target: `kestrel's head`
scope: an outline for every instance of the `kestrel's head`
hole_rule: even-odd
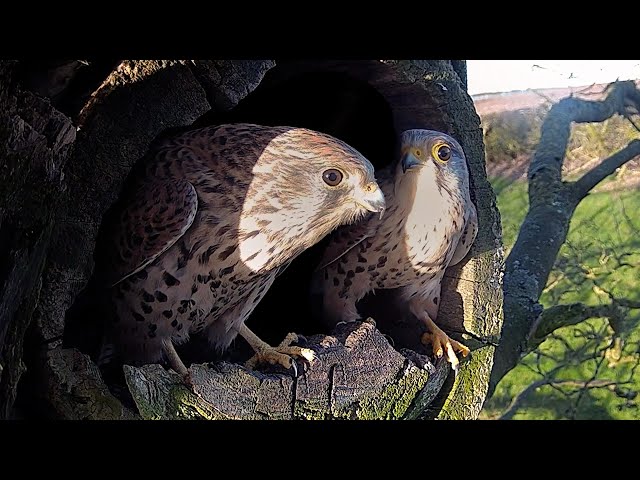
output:
[[[248,197],[255,201],[250,205],[245,205],[246,228],[241,222],[241,231],[251,231],[252,217],[264,231],[268,241],[278,243],[276,254],[280,253],[284,257],[296,251],[310,247],[340,225],[352,223],[371,212],[382,214],[385,209],[385,198],[374,176],[374,168],[364,156],[344,142],[325,134],[302,128],[275,127],[269,131],[278,133],[268,142],[253,169],[253,179]],[[253,249],[246,245],[247,254]]]
[[[402,170],[402,176],[427,173],[440,186],[445,186],[463,188],[468,185],[468,169],[463,149],[455,139],[444,133],[432,130],[414,129],[403,132],[401,139],[401,159],[398,168]]]
[[[274,138],[267,147],[257,167],[261,172],[268,169],[275,186],[272,195],[276,196],[290,215],[310,216],[330,219],[337,224],[350,223],[370,212],[382,213],[385,208],[385,199],[376,181],[373,167],[369,161],[356,150],[345,143],[331,136],[303,128],[290,128]]]

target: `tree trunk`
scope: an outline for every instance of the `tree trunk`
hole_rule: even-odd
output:
[[[73,122],[50,105],[49,100],[24,91],[15,77],[16,62],[0,62],[0,143],[3,174],[0,183],[0,371],[0,416],[37,415],[58,418],[219,418],[476,418],[483,404],[502,321],[501,265],[502,257],[500,226],[494,194],[486,180],[481,124],[466,90],[465,62],[437,61],[280,62],[268,61],[122,61],[87,101]],[[467,260],[447,272],[438,319],[450,333],[470,346],[473,352],[454,379],[447,363],[439,361],[434,368],[420,351],[397,349],[369,322],[338,326],[328,337],[319,333],[309,338],[309,347],[317,351],[320,361],[298,378],[282,373],[260,373],[226,361],[190,366],[199,397],[180,386],[176,375],[155,364],[139,368],[124,366],[126,381],[136,405],[123,405],[108,389],[91,359],[73,348],[62,348],[65,316],[92,274],[95,243],[102,217],[115,200],[133,164],[144,155],[151,141],[166,129],[206,121],[211,115],[232,119],[248,108],[250,92],[264,90],[263,98],[304,76],[321,78],[328,73],[342,75],[373,88],[390,114],[390,126],[373,125],[393,137],[407,128],[439,129],[456,137],[465,149],[471,172],[472,197],[478,208],[480,232]],[[357,91],[335,90],[330,98],[305,109],[303,105],[286,121],[314,129],[323,114],[332,121],[316,127],[352,143],[378,167],[393,160],[393,151],[373,148],[378,134],[360,132],[351,112],[373,107]],[[281,108],[260,108],[257,117],[267,123],[282,114]],[[321,89],[302,92],[303,103],[322,95]]]

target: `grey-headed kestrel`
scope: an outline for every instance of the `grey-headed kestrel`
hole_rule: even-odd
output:
[[[341,227],[332,235],[319,268],[314,277],[313,289],[323,297],[323,318],[328,325],[360,319],[356,305],[367,293],[380,289],[396,289],[392,296],[401,310],[406,308],[426,326],[427,332],[421,338],[423,344],[431,343],[435,355],[440,358],[446,350],[448,360],[456,372],[459,364],[455,351],[467,356],[470,351],[467,347],[449,337],[435,324],[442,279],[446,268],[459,262],[466,256],[477,233],[477,214],[469,193],[469,175],[464,153],[459,143],[448,135],[436,131],[415,129],[403,132],[401,139],[401,157],[399,162],[378,172],[377,177],[387,202],[387,211],[383,218],[371,218],[353,225]]]
[[[110,294],[116,312],[103,349],[102,360],[117,354],[124,363],[136,365],[164,360],[189,383],[191,378],[173,346],[186,342],[191,334],[204,331],[212,345],[223,352],[239,333],[256,351],[248,366],[263,362],[296,367],[291,355],[313,360],[313,351],[290,345],[298,336],[290,333],[278,347],[270,347],[247,328],[244,322],[269,289],[276,276],[298,255],[341,225],[356,221],[369,212],[384,212],[384,196],[375,180],[373,166],[357,151],[336,138],[303,128],[271,127],[240,123],[197,129],[160,142],[137,175],[108,234]]]

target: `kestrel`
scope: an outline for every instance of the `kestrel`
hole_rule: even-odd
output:
[[[136,365],[165,360],[190,383],[188,371],[173,346],[186,342],[191,334],[204,331],[213,346],[223,352],[239,333],[256,352],[248,366],[263,362],[295,367],[291,355],[313,360],[312,350],[289,345],[298,338],[292,333],[277,347],[270,347],[247,328],[244,322],[269,289],[277,274],[297,256],[340,225],[356,221],[370,212],[384,212],[384,196],[375,180],[373,166],[357,151],[338,139],[309,129],[286,127],[267,127],[250,124],[229,124],[221,126],[201,128],[160,142],[137,171],[118,203],[115,218],[103,238],[108,260],[103,274],[108,278],[109,292],[115,314],[108,330],[108,348],[103,348],[103,357],[116,353],[123,362]]]
[[[367,293],[380,289],[395,289],[393,297],[400,309],[407,310],[425,324],[428,331],[421,338],[423,344],[431,343],[435,355],[440,358],[446,350],[448,360],[456,372],[459,364],[455,351],[467,356],[470,349],[446,335],[434,322],[437,317],[441,283],[446,268],[459,262],[466,256],[477,233],[477,213],[469,193],[469,175],[464,153],[459,143],[448,135],[437,131],[416,129],[403,132],[401,139],[401,157],[398,163],[376,174],[387,203],[387,210],[383,218],[373,217],[352,225],[341,227],[332,235],[319,268],[315,275],[313,288],[323,294],[323,319],[330,325],[360,319],[356,305]]]

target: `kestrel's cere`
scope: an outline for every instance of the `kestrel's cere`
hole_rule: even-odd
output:
[[[103,352],[103,363],[114,353],[125,363],[137,365],[166,359],[172,368],[190,382],[188,371],[173,347],[186,341],[191,334],[205,330],[212,345],[223,351],[239,333],[257,353],[247,365],[263,362],[296,367],[291,356],[300,356],[310,361],[314,358],[311,350],[289,345],[298,337],[292,333],[277,347],[270,347],[247,328],[243,323],[268,290],[277,274],[297,256],[340,225],[354,222],[370,212],[384,212],[384,196],[375,180],[373,167],[361,154],[340,140],[308,129],[285,127],[267,127],[250,124],[231,124],[198,129],[161,142],[132,181],[133,185],[120,199],[115,222],[108,226],[103,241],[107,252],[106,272],[115,313]]]
[[[372,217],[362,222],[339,228],[332,236],[314,280],[314,289],[323,293],[323,317],[330,326],[360,319],[356,305],[367,293],[380,289],[396,289],[394,296],[400,308],[407,309],[426,325],[428,331],[421,339],[423,343],[431,343],[436,356],[441,357],[445,352],[456,373],[459,362],[455,352],[459,351],[466,357],[470,349],[446,335],[434,322],[437,317],[441,283],[446,268],[459,262],[466,256],[477,233],[477,213],[469,194],[469,176],[464,153],[458,142],[446,134],[436,131],[415,129],[403,132],[401,140],[401,159],[397,164],[381,171],[376,175],[387,201],[387,211],[382,218]]]

